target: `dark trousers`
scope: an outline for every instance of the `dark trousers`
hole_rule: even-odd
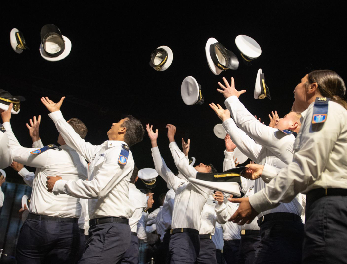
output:
[[[132,264],[138,264],[139,250],[139,240],[137,236],[137,233],[131,232],[131,241],[129,247],[123,256],[122,260],[118,263],[125,264],[127,263]]]
[[[163,240],[163,241],[157,244],[157,247],[154,255],[154,259],[156,263],[161,263],[163,264],[168,262],[169,264],[168,257],[169,248],[170,236],[170,230],[167,230],[164,235]]]
[[[199,254],[200,247],[200,243],[199,234],[185,232],[179,233],[172,234],[170,238],[169,249],[169,263],[174,264],[194,264]]]
[[[323,263],[328,264],[334,264],[347,263],[347,249],[346,245],[347,241],[347,196],[326,196],[312,201],[309,196],[310,192],[307,195],[305,230],[305,234],[303,250],[303,263],[306,264],[312,263],[317,264]]]
[[[131,239],[131,233],[129,224],[123,223],[114,222],[112,223],[98,224],[90,227],[89,232],[90,237],[87,242],[85,251],[79,263],[82,264],[112,264],[116,263],[121,260],[124,254],[129,247]]]
[[[224,259],[222,251],[218,249],[216,249],[216,254],[217,264],[224,264],[226,263]]]
[[[84,233],[85,231],[84,229],[80,229],[80,244],[76,259],[76,263],[80,260],[84,252],[86,244],[86,237]]]
[[[292,264],[301,263],[302,255],[302,249],[304,233],[304,228],[301,219],[298,215],[296,220],[269,220],[260,224],[260,229],[261,239],[256,252],[256,261],[253,263],[260,264],[279,264],[277,263],[286,264]],[[291,216],[294,214],[284,213],[273,213]]]
[[[199,264],[217,264],[216,255],[216,249],[215,245],[211,239],[209,238],[205,238],[201,239],[200,237],[200,249],[198,257],[196,263]]]
[[[232,264],[237,263],[238,259],[239,251],[240,240],[238,239],[234,239],[236,240],[224,240],[223,255],[225,260],[227,264]]]
[[[239,254],[238,264],[253,264],[255,260],[255,256],[256,250],[260,241],[260,232],[257,233],[259,234],[249,234],[241,235],[241,239],[240,243]]]
[[[18,264],[36,264],[43,263],[41,264],[69,263],[73,264],[77,261],[80,242],[80,231],[77,220],[74,222],[62,222],[51,220],[45,220],[27,219],[23,224],[18,239],[16,251],[16,259]]]

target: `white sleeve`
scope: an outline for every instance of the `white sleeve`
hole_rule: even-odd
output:
[[[118,163],[118,158],[122,147],[114,147],[111,151],[105,154],[105,160],[92,180],[89,181],[80,179],[76,181],[70,180],[69,181],[63,180],[58,180],[55,184],[53,190],[54,194],[66,193],[74,197],[87,199],[92,198],[101,198],[108,194],[121,180],[133,170],[133,163],[129,157],[128,162],[122,169]]]
[[[217,203],[215,210],[217,218],[217,222],[221,224],[223,224],[227,222],[235,212],[237,209],[237,204],[229,203],[231,202],[226,201],[220,205]]]
[[[275,207],[281,202],[290,202],[298,193],[303,191],[317,180],[326,168],[325,168],[336,142],[340,135],[341,127],[345,126],[346,119],[341,112],[330,112],[327,120],[319,131],[315,131],[311,126],[311,122],[313,113],[313,107],[311,107],[307,113],[301,127],[301,139],[298,150],[294,155],[293,160],[287,167],[282,169],[277,176],[270,181],[263,190],[249,197],[249,200],[252,206],[258,213]]]
[[[287,164],[292,161],[293,153],[293,143],[296,138],[292,135],[287,135],[275,128],[270,127],[263,124],[252,115],[239,100],[236,96],[231,96],[225,100],[225,105],[229,110],[235,122],[235,124],[249,136],[259,144],[267,148],[276,156],[280,159]]]
[[[41,139],[38,140],[32,143],[32,148],[39,148],[37,149],[42,148],[44,147],[44,146],[41,140]]]
[[[2,125],[4,125],[9,141],[9,145],[11,153],[13,160],[24,165],[39,168],[45,167],[47,165],[49,157],[49,151],[45,152],[35,155],[36,154],[31,154],[30,152],[35,150],[38,148],[25,148],[21,146],[14,134],[12,130],[11,126],[9,122],[6,122]]]
[[[3,194],[2,190],[0,185],[0,208],[3,207],[4,199],[4,192]]]
[[[175,192],[182,182],[179,178],[175,176],[172,172],[167,166],[161,155],[158,147],[155,147],[151,149],[152,153],[152,155],[156,171],[171,187]]]
[[[223,170],[224,171],[225,171],[235,168],[234,156],[234,152],[227,152],[225,149],[224,153]]]
[[[62,114],[61,111],[56,111],[51,113],[50,112],[49,116],[54,122],[58,131],[62,136],[66,144],[75,150],[89,162],[91,162],[93,159],[99,148],[99,146],[97,145],[93,145],[87,142],[79,136],[69,124],[67,123]]]
[[[243,131],[237,127],[233,119],[231,118],[230,118],[225,121],[224,121],[222,125],[230,136],[233,141],[240,151],[253,161],[257,162],[257,160],[262,149],[262,146],[258,144]]]
[[[4,169],[12,164],[12,159],[9,147],[8,146],[8,142],[9,142],[7,134],[0,131],[0,158],[1,156],[0,163],[0,169]]]
[[[177,168],[181,173],[184,176],[188,179],[191,178],[196,178],[197,172],[197,170],[193,167],[189,165],[189,162],[182,151],[179,148],[176,143],[177,142],[171,142],[169,145],[170,150],[176,166]]]
[[[269,183],[274,177],[276,177],[280,170],[280,169],[267,164],[265,164],[263,170],[261,177],[265,183]]]
[[[33,172],[28,171],[24,166],[18,173],[22,177],[24,181],[27,185],[32,187],[34,178],[35,177],[35,173]]]

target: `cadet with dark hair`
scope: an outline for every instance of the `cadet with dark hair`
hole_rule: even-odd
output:
[[[48,190],[58,194],[66,193],[72,196],[89,199],[90,233],[90,237],[84,253],[79,263],[116,263],[122,259],[124,254],[129,247],[131,239],[131,233],[129,223],[129,219],[133,213],[133,208],[129,199],[129,183],[134,167],[134,159],[128,147],[139,142],[143,139],[144,130],[140,122],[131,116],[122,119],[117,123],[113,123],[110,130],[107,133],[109,139],[100,145],[93,145],[84,141],[67,123],[60,112],[60,108],[63,102],[64,97],[56,104],[48,98],[41,98],[42,102],[51,113],[49,114],[66,143],[84,157],[90,164],[88,174],[89,181],[67,181],[63,180],[59,177],[47,177],[47,184]]]

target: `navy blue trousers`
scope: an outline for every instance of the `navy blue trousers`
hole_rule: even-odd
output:
[[[129,247],[131,239],[131,235],[130,226],[124,223],[112,222],[114,223],[107,223],[95,225],[90,227],[89,232],[89,238],[87,242],[85,251],[81,259],[78,263],[83,264],[113,264],[121,261],[122,257]]]
[[[27,219],[23,224],[18,239],[16,251],[16,259],[18,264],[36,264],[43,263],[41,264],[69,263],[73,264],[77,261],[80,244],[80,230],[77,221],[73,223],[71,222],[61,222],[49,220],[41,220]]]
[[[182,233],[178,233],[172,234],[170,238],[169,249],[169,263],[174,264],[194,264],[196,261],[199,254],[200,246],[200,241],[199,234],[184,232]]]
[[[225,260],[227,264],[233,264],[237,263],[238,259],[239,251],[240,240],[238,239],[234,239],[236,240],[224,240],[223,255]]]
[[[129,248],[127,250],[123,256],[123,257],[120,263],[123,264],[127,264],[125,263],[132,264],[138,264],[139,258],[139,240],[137,236],[137,234],[132,232],[131,235],[131,240]]]
[[[246,234],[248,235],[241,235],[241,239],[239,251],[239,255],[238,264],[253,264],[255,260],[255,256],[256,250],[260,241],[260,235]]]
[[[309,198],[309,193],[307,196],[305,228],[305,234],[303,250],[303,264],[310,264],[312,263],[317,264],[334,264],[347,263],[347,249],[346,245],[347,241],[347,196],[328,196],[312,201]]]
[[[217,263],[220,264],[224,264],[226,263],[224,259],[222,251],[218,249],[216,249],[216,255]]]
[[[211,239],[210,239],[204,238],[206,239],[200,239],[200,249],[198,257],[196,263],[199,264],[217,264],[216,255],[216,249],[215,245]]]
[[[302,257],[302,249],[304,233],[304,226],[301,219],[297,221],[287,220],[270,220],[265,222],[260,225],[261,240],[256,251],[256,261],[253,263],[260,264],[279,264],[277,263],[286,264],[297,264],[301,263]]]

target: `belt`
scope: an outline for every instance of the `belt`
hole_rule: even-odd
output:
[[[260,230],[241,230],[241,233],[239,233],[243,236],[252,235],[260,235]]]
[[[76,223],[78,222],[78,218],[66,218],[53,216],[41,215],[30,213],[29,214],[27,218],[27,219],[40,220],[38,221],[46,220],[50,221],[65,222],[69,222]]]
[[[199,235],[200,239],[210,239],[211,240],[212,239],[212,235],[210,234],[201,234]]]
[[[322,188],[318,188],[316,189],[310,190],[306,195],[306,200],[309,204],[310,203],[325,196],[347,196],[347,189],[337,188],[330,188],[326,189]]]
[[[170,234],[181,233],[190,233],[197,234],[198,236],[199,232],[199,231],[195,229],[189,228],[174,228],[176,229],[171,229]]]
[[[115,222],[120,223],[129,224],[129,220],[125,218],[115,217],[104,217],[102,218],[98,218],[92,219],[89,221],[89,225],[92,226],[100,224],[108,223],[112,223]]]
[[[137,236],[137,233],[135,232],[131,232],[131,234]]]
[[[302,221],[300,216],[297,215],[293,213],[279,212],[277,213],[271,213],[263,216],[259,218],[257,222],[259,226],[264,223],[264,222],[273,220],[278,221],[276,220],[282,221],[280,220],[287,221]]]

